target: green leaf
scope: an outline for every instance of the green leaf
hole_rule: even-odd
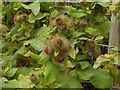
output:
[[[68,14],[73,17],[80,18],[87,15],[88,14],[84,13],[80,10],[76,10],[75,8],[71,7],[69,7],[69,13]]]
[[[39,39],[33,38],[35,39],[28,40],[24,42],[24,45],[32,44],[31,45],[35,50],[40,51],[44,48],[44,40],[43,39]]]
[[[25,4],[21,3],[22,7],[26,9],[32,9],[30,7]]]
[[[91,83],[97,88],[111,88],[113,83],[113,78],[108,75],[110,74],[109,70],[101,69],[97,69],[95,70],[94,71],[94,75],[91,79]]]
[[[30,31],[28,29],[26,32],[25,30],[25,35],[26,37],[30,37]]]
[[[120,54],[116,54],[114,58],[113,62],[110,63],[115,64],[119,66],[120,66]]]
[[[68,68],[72,68],[76,65],[73,65],[71,61],[67,61],[67,66]]]
[[[6,83],[4,83],[2,87],[5,88],[21,88],[19,87],[19,83],[16,79],[12,79],[14,80],[11,80]]]
[[[6,7],[5,6],[2,10],[2,13],[3,15],[8,14],[9,16],[9,14],[13,9],[13,3],[8,4]]]
[[[11,35],[12,36],[18,32],[18,30],[21,26],[21,24],[18,24],[16,25],[12,28],[11,29],[9,33],[6,35]]]
[[[84,69],[88,67],[89,66],[89,62],[87,61],[81,61],[80,64],[82,69]]]
[[[68,51],[68,55],[74,59],[75,59],[76,55],[76,52],[74,48],[73,47],[70,51],[69,53]]]
[[[24,55],[25,50],[25,46],[22,46],[21,48],[16,51],[16,53],[23,55]]]
[[[94,74],[92,69],[85,69],[83,70],[78,70],[78,72],[77,72],[79,76],[80,79],[86,80],[90,80],[90,79]]]
[[[46,67],[45,68],[45,72],[44,73],[45,77],[44,81],[45,79],[45,84],[48,85],[53,83],[56,79],[59,73],[60,68],[58,68],[60,67],[56,65],[52,62],[48,62]]]
[[[76,38],[84,35],[86,34],[83,32],[75,32],[75,34],[76,35],[72,36]]]
[[[106,21],[102,22],[98,25],[96,27],[100,33],[100,35],[106,38],[108,37],[108,34],[110,26],[110,22],[109,21]]]
[[[61,86],[61,84],[59,83],[53,83],[51,87],[54,88],[60,88]]]
[[[40,68],[34,68],[34,69],[27,67],[18,67],[16,73],[15,72],[15,77],[17,77],[21,74],[24,76],[28,76],[32,74],[34,74],[38,76],[41,75],[42,71]]]
[[[19,88],[31,88],[34,86],[33,82],[32,84],[30,78],[27,77],[21,74],[18,76]]]
[[[16,76],[18,77],[20,73],[21,74],[25,76],[28,76],[30,74],[31,70],[30,68],[26,67],[18,67],[15,75]]]
[[[48,26],[44,24],[43,27],[42,27],[39,29],[38,30],[36,33],[36,37],[47,37],[48,36],[50,32],[49,33],[50,29],[51,28],[46,27]]]
[[[38,2],[34,2],[28,5],[28,6],[31,10],[35,16],[39,13],[40,9],[40,3]]]
[[[117,6],[115,4],[111,4],[113,5],[110,5],[109,9],[110,7],[110,11],[114,11],[115,10]]]
[[[42,11],[49,11],[51,7],[53,6],[54,3],[49,0],[49,1],[47,0],[47,3],[46,2],[42,2],[42,0],[41,0],[40,5],[41,5],[41,9]],[[50,2],[49,1],[50,1]]]
[[[97,30],[90,27],[86,29],[85,32],[93,36],[95,36],[97,31]]]
[[[17,70],[17,68],[14,68],[10,69],[7,73],[8,78],[9,77],[13,77]]]
[[[60,13],[56,10],[52,11],[52,13],[50,15],[51,20],[52,19],[58,15]]]
[[[82,88],[82,86],[79,81],[79,80],[74,77],[68,76],[64,76],[66,77],[62,77],[61,84],[62,84],[61,88]],[[71,82],[72,82],[72,83],[71,84]]]
[[[15,11],[16,9],[16,11],[24,6],[21,5],[23,4],[21,3],[17,2],[19,3],[14,3],[13,7]]]
[[[3,75],[5,75],[9,70],[9,68],[7,66],[3,71]]]
[[[41,59],[40,60],[38,63],[40,64],[44,64],[48,61],[50,57],[43,52],[41,52],[39,56],[40,56]]]
[[[85,60],[86,59],[86,55],[83,55],[77,54],[76,58],[75,59],[75,60],[80,61],[81,60]]]
[[[54,53],[55,58],[59,53],[60,52],[55,50]]]
[[[95,40],[97,43],[103,40],[104,37],[100,36],[97,36],[95,39]]]
[[[40,60],[40,56],[30,51],[29,51],[23,56],[28,57],[30,57],[35,60],[38,61]]]
[[[109,4],[109,0],[104,0],[104,2],[99,1],[101,2],[97,3],[104,7],[109,7],[110,3]]]
[[[79,40],[88,40],[88,38],[86,37],[80,37]]]
[[[38,13],[36,16],[31,13],[29,16],[28,22],[30,23],[34,23],[36,20],[39,20],[43,18],[44,17],[42,13]]]

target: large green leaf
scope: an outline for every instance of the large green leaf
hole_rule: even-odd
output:
[[[38,2],[34,2],[28,5],[28,6],[31,10],[35,16],[39,13],[40,9],[40,3]]]
[[[5,88],[21,88],[19,87],[19,83],[16,79],[12,79],[14,80],[11,80],[6,83],[4,83],[2,87]]]
[[[85,32],[93,36],[95,36],[97,34],[97,30],[90,27],[86,29]]]
[[[77,72],[79,76],[80,79],[85,80],[90,80],[90,79],[94,74],[92,69],[86,69],[82,70],[78,70]]]
[[[102,36],[106,38],[108,37],[109,30],[110,26],[110,22],[109,21],[106,21],[99,23],[96,27],[99,31],[101,35]]]
[[[32,44],[30,45],[36,50],[40,51],[44,48],[44,44],[43,39],[37,39],[35,38],[24,42],[24,45]]]
[[[69,7],[69,13],[67,13],[73,17],[80,18],[87,15],[87,14],[83,12],[80,10],[76,10],[75,8],[71,7]]]
[[[97,69],[95,70],[94,71],[94,75],[91,79],[91,83],[97,88],[111,88],[113,83],[113,78],[108,75],[110,74],[109,70],[101,69]]]
[[[52,84],[56,79],[58,75],[60,70],[59,66],[55,65],[54,63],[50,61],[49,63],[48,61],[46,68],[45,69],[44,76],[45,74],[45,79],[44,80],[46,85]]]
[[[46,27],[48,26],[44,24],[43,27],[42,27],[38,29],[37,28],[36,37],[46,37],[47,39],[47,35],[48,36],[50,32],[50,28]]]
[[[18,67],[16,73],[15,72],[15,77],[17,77],[21,74],[25,76],[30,76],[28,75],[34,74],[38,76],[41,75],[42,71],[40,68],[34,68],[34,69],[27,67]]]
[[[82,88],[82,86],[79,81],[79,80],[74,77],[68,76],[64,76],[66,77],[62,77],[61,84],[62,86],[60,87],[65,88]]]
[[[10,69],[7,73],[8,78],[9,77],[13,77],[17,70],[17,68],[14,68]]]
[[[44,17],[42,13],[39,12],[35,17],[35,15],[31,13],[29,16],[28,22],[31,23],[33,23],[37,20],[39,20],[43,18]]]
[[[21,88],[32,88],[34,86],[33,82],[32,84],[30,78],[27,77],[21,74],[18,76],[18,80],[19,84],[18,83],[20,89]]]

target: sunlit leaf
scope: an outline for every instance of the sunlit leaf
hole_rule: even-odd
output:
[[[42,13],[38,13],[35,17],[35,15],[31,13],[29,16],[28,22],[33,23],[37,20],[39,20],[43,18],[44,17]]]
[[[4,88],[21,88],[19,86],[19,82],[15,79],[14,79],[10,81],[9,82],[4,84],[3,87]]]
[[[76,56],[76,52],[74,48],[72,48],[72,49],[68,54],[70,57],[75,58]]]
[[[9,77],[13,77],[17,70],[17,68],[14,68],[10,69],[7,73],[8,78]]]
[[[97,31],[97,30],[92,28],[88,28],[84,31],[87,33],[93,36],[95,36]]]
[[[73,65],[71,61],[67,61],[67,67],[69,68],[73,68],[74,67],[74,63]]]
[[[29,6],[35,16],[39,13],[40,9],[40,3],[38,2],[34,2],[28,5],[28,8]]]
[[[101,64],[102,63],[107,61],[111,61],[110,60],[102,56],[99,56],[95,62],[93,66],[93,68],[98,68]]]
[[[31,84],[30,78],[27,77],[21,74],[18,76],[19,88],[31,88],[35,85],[32,83]],[[25,82],[25,83],[24,84],[24,82]]]
[[[51,13],[50,17],[51,19],[57,16],[59,13],[57,10],[55,10]]]
[[[37,61],[41,60],[40,59],[39,55],[36,54],[30,51],[29,51],[23,56],[28,57],[30,57]]]

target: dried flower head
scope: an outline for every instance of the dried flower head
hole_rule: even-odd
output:
[[[48,55],[52,54],[52,48],[50,46],[46,46],[44,49],[44,52]]]
[[[60,62],[60,63],[64,61],[65,59],[64,53],[60,52],[59,53],[55,58],[55,61]]]

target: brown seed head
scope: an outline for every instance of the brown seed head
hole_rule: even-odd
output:
[[[56,18],[56,23],[59,24],[60,24],[62,20],[60,19],[62,18]]]
[[[66,31],[66,26],[65,25],[61,25],[60,28],[60,30],[64,31],[65,29]]]
[[[44,49],[44,52],[48,55],[50,55],[52,52],[52,50],[50,46],[46,46]]]
[[[65,59],[64,54],[62,52],[58,52],[60,53],[55,57],[55,61],[60,62],[60,63],[64,61]]]

